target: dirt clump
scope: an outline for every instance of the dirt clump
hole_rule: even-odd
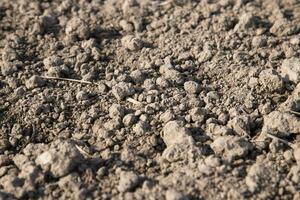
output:
[[[41,1],[19,0],[1,0],[0,5],[0,199],[158,199],[175,200],[198,199],[299,199],[300,163],[300,25],[300,2],[296,0],[164,0],[45,0]]]

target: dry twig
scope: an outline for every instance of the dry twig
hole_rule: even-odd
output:
[[[294,110],[289,110],[289,112],[298,116],[300,116],[300,112],[292,111]]]
[[[289,146],[289,147],[293,148],[293,144],[287,141],[277,137],[271,134],[267,133],[266,132],[266,136],[272,139],[277,140]]]
[[[58,77],[44,76],[40,76],[41,78],[50,80],[65,81],[74,82],[76,83],[87,84],[95,85],[100,86],[96,83],[95,83],[88,81],[75,79],[63,78]]]
[[[130,102],[137,105],[141,105],[142,103],[132,98],[128,98],[126,99],[129,103]]]
[[[91,155],[79,146],[75,144],[75,146],[78,150],[78,151],[88,157],[93,157]]]

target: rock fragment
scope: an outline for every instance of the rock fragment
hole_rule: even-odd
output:
[[[132,51],[136,51],[142,49],[143,45],[143,42],[139,39],[131,35],[130,35],[123,37],[121,40],[122,46],[123,46],[127,49],[131,50]]]
[[[209,123],[207,126],[207,132],[212,134],[214,136],[221,136],[230,135],[232,132],[232,130],[225,126],[219,125],[215,123]]]
[[[118,104],[113,104],[109,109],[109,114],[110,118],[121,117],[125,116],[124,115],[124,111],[123,107],[122,107]]]
[[[288,36],[293,35],[299,32],[299,26],[295,23],[293,23],[285,19],[278,19],[280,20],[276,20],[272,27],[270,29],[270,33],[271,33],[277,36]]]
[[[44,65],[46,69],[48,69],[52,67],[55,67],[60,66],[64,64],[64,62],[61,57],[53,55],[54,56],[50,56],[44,59],[43,62]]]
[[[126,97],[132,95],[134,92],[134,90],[131,84],[124,82],[119,82],[119,83],[114,86],[113,86],[112,90],[112,94],[116,97],[117,100],[124,100],[125,98]]]
[[[178,57],[178,60],[183,61],[188,60],[194,57],[193,56],[191,53],[192,52],[187,52],[189,51],[181,53],[180,53]]]
[[[5,137],[3,133],[2,133],[0,129],[0,153],[2,153],[9,148],[11,144],[10,143],[7,137]]]
[[[138,84],[141,83],[143,83],[145,79],[145,77],[144,73],[140,70],[135,70],[133,71],[132,71],[130,75],[134,82]]]
[[[252,14],[250,13],[244,13],[244,15],[243,13],[239,19],[239,21],[234,28],[235,31],[243,31],[253,28],[257,27],[258,23],[258,18]]]
[[[244,115],[238,115],[228,122],[228,127],[232,128],[238,135],[242,136],[246,136],[250,135],[250,120],[248,116]]]
[[[259,75],[259,82],[260,84],[266,91],[271,92],[282,91],[282,90],[284,86],[282,78],[278,75],[276,71],[272,69],[268,69],[261,71],[261,73]]]
[[[69,72],[69,69],[65,66],[60,66],[56,67],[50,67],[47,72],[46,75],[52,77],[64,77],[68,76]]]
[[[25,154],[18,154],[14,156],[13,161],[15,165],[19,168],[20,168],[26,163],[29,161],[29,157],[24,155]]]
[[[300,166],[300,147],[296,147],[298,148],[295,148],[293,154],[296,161],[299,166]]]
[[[0,178],[0,184],[4,190],[5,191],[8,193],[13,195],[19,199],[24,196],[26,192],[24,188],[23,189],[24,184],[24,180],[18,177],[13,175],[9,174]]]
[[[159,70],[160,74],[162,74],[165,79],[169,81],[170,79],[173,83],[174,82],[179,84],[183,82],[183,79],[181,73],[175,69],[174,68],[173,63],[172,65],[171,59],[170,57],[166,57],[164,60],[164,64],[160,66]]]
[[[281,70],[282,76],[293,82],[297,84],[299,81],[300,83],[300,59],[296,58],[292,58],[284,60],[281,66]]]
[[[3,165],[4,166],[8,165],[11,161],[7,155],[0,155],[0,169]]]
[[[90,96],[88,92],[84,90],[79,91],[76,95],[76,99],[79,101],[83,101],[88,100]]]
[[[124,116],[123,120],[123,124],[126,126],[130,126],[134,124],[137,120],[136,116],[133,114],[128,114]]]
[[[127,16],[131,16],[137,13],[135,12],[138,12],[139,8],[140,10],[138,2],[135,0],[125,0],[122,5],[122,10],[124,15]]]
[[[216,154],[223,154],[225,158],[230,159],[228,160],[233,160],[237,159],[242,158],[248,155],[254,147],[251,143],[244,139],[240,137],[234,136],[222,136],[220,137],[219,137],[210,145]]]
[[[131,23],[123,19],[121,20],[120,20],[119,24],[122,29],[127,32],[131,32],[134,31],[134,25]]]
[[[66,27],[65,31],[67,35],[72,35],[78,37],[80,39],[88,39],[90,35],[90,29],[87,23],[82,19],[78,17],[73,17],[72,19],[68,21]]]
[[[172,110],[168,110],[166,111],[160,115],[160,120],[165,123],[166,123],[174,119],[175,116]]]
[[[25,84],[26,88],[31,89],[32,89],[44,86],[45,84],[45,80],[39,76],[34,75],[29,79],[25,82]]]
[[[173,189],[168,189],[170,190],[167,190],[165,195],[166,199],[167,200],[186,200],[188,199],[185,195],[180,192],[177,191]]]
[[[156,84],[162,88],[164,88],[168,87],[169,83],[164,77],[158,77],[156,80]]]
[[[214,103],[220,99],[220,97],[217,91],[211,91],[207,93],[203,100],[206,101],[204,102],[208,104],[210,103]]]
[[[208,156],[207,159],[206,157],[204,161],[206,165],[213,168],[217,167],[221,165],[221,161],[220,158],[217,157],[213,155]]]
[[[264,125],[262,129],[262,134],[268,133],[274,135],[278,137],[285,137],[289,136],[293,134],[300,134],[300,119],[294,115],[287,113],[278,111],[274,111],[264,117]]]
[[[44,174],[43,174],[41,169],[38,167],[32,162],[28,162],[21,166],[21,171],[19,175],[19,177],[25,179],[26,185],[26,187],[28,187],[32,190],[34,190],[35,185],[43,182],[44,178]]]
[[[163,158],[169,162],[175,162],[183,160],[188,158],[189,155],[187,153],[189,149],[189,145],[177,143],[173,145],[166,148],[163,153],[162,156]]]
[[[41,29],[42,29],[44,33],[50,33],[55,31],[57,27],[58,23],[58,21],[57,17],[49,15],[44,15],[43,17],[42,15],[41,22]]]
[[[191,109],[189,112],[190,118],[191,116],[192,121],[196,122],[200,122],[200,123],[204,122],[207,117],[207,110],[199,107],[198,107]]]
[[[83,161],[83,157],[73,142],[69,141],[55,140],[57,141],[52,142],[52,143],[49,149],[38,156],[35,161],[37,165],[41,165],[42,168],[47,171],[47,170],[56,178],[58,178],[64,176],[68,174]]]
[[[8,174],[0,179],[0,184],[4,190],[4,191],[9,193],[13,195],[19,199],[35,191],[36,191],[36,187],[40,184],[42,184],[44,180],[44,174],[43,174],[41,169],[34,164],[33,162],[29,161],[18,167],[20,169],[20,173],[18,175],[12,173]]]
[[[118,190],[121,192],[125,192],[133,190],[136,186],[138,186],[140,180],[138,175],[135,173],[130,171],[128,172],[122,171],[120,174],[120,178],[118,186]]]
[[[139,123],[138,121],[138,123],[134,125],[133,130],[133,132],[137,134],[138,135],[142,135],[146,133],[147,131],[148,129],[149,131],[149,125],[145,122],[140,121]]]
[[[250,168],[245,179],[246,183],[246,184],[251,192],[255,192],[256,191],[260,188],[262,188],[271,181],[271,175],[270,171],[263,163],[257,162],[258,163],[253,164]]]
[[[13,74],[14,72],[18,72],[16,71],[18,70],[16,65],[11,62],[8,62],[4,61],[0,63],[0,66],[2,75],[6,76],[9,75]]]
[[[120,117],[116,117],[108,121],[103,124],[103,128],[104,128],[111,131],[120,129],[122,126],[122,122]]]
[[[257,48],[262,47],[267,45],[267,38],[263,36],[255,36],[254,38],[253,36],[252,42],[252,46]]]
[[[205,43],[203,47],[203,50],[199,53],[198,58],[199,63],[203,63],[209,60],[213,57],[213,49],[210,44],[206,43]]]
[[[258,108],[260,113],[264,115],[265,115],[269,114],[272,110],[272,106],[270,102],[266,102],[268,103],[262,104],[258,107],[260,108]]]
[[[194,144],[194,140],[190,135],[190,134],[189,130],[184,127],[177,121],[169,121],[163,128],[163,133],[162,137],[167,147],[164,151],[162,155],[162,157],[166,160],[170,162],[174,162],[178,161],[192,158],[194,155],[198,155],[199,153],[196,148]]]
[[[284,103],[281,104],[279,108],[281,111],[285,111],[289,110],[293,111],[298,112],[300,111],[300,84],[299,82],[293,92]]]
[[[221,165],[221,160],[217,157],[213,155],[211,155],[209,156],[203,160],[200,160],[198,163],[198,169],[201,174],[209,175],[213,174],[213,173],[216,169],[217,167]]]
[[[295,183],[299,183],[300,179],[300,167],[299,165],[295,165],[293,166],[292,166],[289,172],[287,177]]]
[[[85,196],[86,190],[85,192],[86,188],[82,187],[82,184],[79,178],[78,179],[78,174],[74,173],[72,173],[68,175],[60,178],[58,182],[58,185],[59,187],[63,192],[62,198],[73,199],[86,199],[86,194]]]
[[[193,81],[188,81],[184,83],[184,88],[187,93],[192,94],[196,94],[200,92],[201,88],[199,84],[197,82]]]
[[[163,140],[165,143],[167,147],[172,145],[174,144],[178,144],[182,143],[191,144],[194,142],[192,136],[191,138],[190,133],[188,129],[184,127],[177,121],[169,121],[163,128]]]

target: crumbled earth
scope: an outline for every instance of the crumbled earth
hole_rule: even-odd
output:
[[[205,199],[300,199],[300,0],[67,0],[0,0],[0,199],[161,199],[172,200]]]

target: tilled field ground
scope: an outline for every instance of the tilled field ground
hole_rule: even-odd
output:
[[[300,199],[300,0],[169,0],[165,1],[136,0],[0,0],[0,199],[164,199],[169,200],[204,199]]]

